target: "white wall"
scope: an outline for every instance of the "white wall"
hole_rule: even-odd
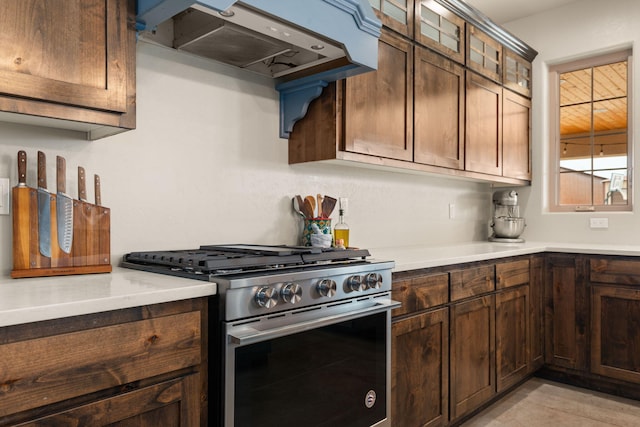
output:
[[[278,137],[278,96],[271,81],[229,67],[141,42],[138,47],[137,86],[137,130],[92,142],[82,141],[74,132],[0,123],[0,177],[10,176],[12,186],[17,182],[16,153],[25,148],[29,158],[28,185],[36,187],[36,152],[41,149],[48,155],[49,188],[55,184],[55,155],[63,155],[67,161],[67,187],[75,198],[77,165],[84,166],[90,179],[95,172],[101,176],[103,204],[112,209],[111,240],[113,264],[117,264],[124,253],[137,250],[192,248],[202,244],[231,243],[296,244],[301,223],[291,210],[291,196],[321,193],[349,198],[348,223],[352,228],[351,245],[369,248],[419,244],[440,245],[486,239],[491,206],[491,190],[488,185],[444,178],[392,173],[342,166],[319,164],[289,166],[287,160],[287,142]],[[12,267],[11,246],[11,216],[0,216],[0,278],[7,277]],[[456,219],[449,219],[449,203],[456,205]]]
[[[548,74],[548,65],[638,44],[640,40],[640,3],[636,0],[580,0],[554,10],[506,24],[507,29],[539,52],[533,66],[533,98],[532,135],[534,143],[533,157],[534,177],[531,187],[521,191],[521,200],[525,204],[529,239],[581,243],[598,242],[614,244],[638,244],[640,240],[640,219],[635,208],[633,213],[549,213],[546,202],[550,167],[549,163]],[[633,84],[632,105],[633,119],[630,124],[636,153],[634,169],[638,169],[640,128],[637,124],[640,117],[640,52],[635,52],[630,76]],[[608,230],[589,229],[590,217],[609,218]],[[640,202],[637,184],[634,189],[634,199],[637,207]]]

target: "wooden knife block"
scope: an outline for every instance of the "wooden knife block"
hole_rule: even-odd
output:
[[[111,272],[110,247],[110,208],[77,200],[73,200],[73,237],[71,251],[69,255],[60,249],[57,236],[56,195],[50,193],[51,201],[51,258],[40,254],[39,243],[37,189],[24,186],[17,186],[12,189],[13,208],[13,267],[11,278],[37,277]]]

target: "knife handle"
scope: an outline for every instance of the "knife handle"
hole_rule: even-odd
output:
[[[98,175],[94,175],[94,185],[95,203],[97,206],[101,206],[101,187],[100,178]]]
[[[85,171],[83,167],[79,166],[78,169],[78,199],[82,201],[86,201],[86,188],[85,175]]]
[[[44,152],[38,151],[37,165],[38,187],[45,189],[47,188],[46,163],[46,157]]]
[[[66,162],[64,158],[60,156],[57,156],[57,165],[56,169],[57,175],[57,193],[66,193]]]
[[[26,180],[27,160],[27,156],[25,150],[19,150],[17,159],[18,173],[18,182],[20,186],[26,186]]]

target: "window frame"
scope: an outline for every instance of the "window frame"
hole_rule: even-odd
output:
[[[627,212],[633,210],[633,158],[634,154],[633,137],[633,119],[632,111],[633,101],[632,82],[633,78],[632,67],[632,61],[633,53],[631,48],[603,54],[596,54],[582,59],[574,60],[549,66],[549,118],[550,164],[551,178],[549,182],[549,212]],[[561,139],[560,134],[560,74],[590,67],[594,67],[627,60],[627,204],[611,205],[560,205],[559,200]]]

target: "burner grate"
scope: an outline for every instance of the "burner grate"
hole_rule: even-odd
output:
[[[326,263],[362,261],[369,255],[368,250],[354,249],[317,248],[313,247],[287,246],[226,245],[206,245],[197,249],[139,252],[133,252],[125,256],[125,262],[146,265],[164,266],[207,274],[223,271],[239,271],[260,269],[269,270],[276,270],[284,268],[311,266]]]

